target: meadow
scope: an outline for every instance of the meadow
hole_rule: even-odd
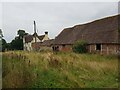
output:
[[[117,88],[118,86],[118,60],[117,56],[112,55],[108,56],[103,56],[95,54],[78,54],[71,52],[66,52],[68,53],[62,52],[55,53],[48,51],[44,52],[37,52],[17,51],[8,51],[10,52],[6,52],[2,53],[2,82],[3,88]]]

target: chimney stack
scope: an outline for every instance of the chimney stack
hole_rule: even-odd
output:
[[[45,35],[46,40],[48,40],[48,32],[46,30]]]
[[[48,32],[46,30],[45,35],[48,35]]]

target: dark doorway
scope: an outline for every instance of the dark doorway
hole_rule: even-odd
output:
[[[101,44],[96,44],[96,50],[101,50]]]

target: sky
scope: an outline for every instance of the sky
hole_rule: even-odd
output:
[[[87,23],[95,20],[110,16],[114,16],[114,15],[118,14],[118,3],[116,2],[2,2],[2,17],[1,14],[0,15],[2,18],[2,26],[0,22],[0,27],[2,27],[3,32],[5,40],[8,42],[11,42],[17,34],[17,30],[21,29],[26,31],[27,33],[31,34],[35,33],[33,31],[33,22],[35,19],[37,26],[37,31],[39,35],[45,34],[43,33],[47,30],[50,38],[54,38],[65,28],[71,27],[75,25]],[[1,8],[1,4],[0,2],[0,6]]]

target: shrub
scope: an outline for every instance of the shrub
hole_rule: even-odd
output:
[[[73,52],[80,53],[86,53],[87,52],[86,45],[87,47],[87,43],[84,41],[78,41],[74,43],[73,48]]]
[[[120,32],[120,27],[118,30],[119,34]]]

